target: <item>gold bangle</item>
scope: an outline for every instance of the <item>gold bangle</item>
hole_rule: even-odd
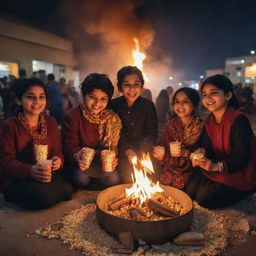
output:
[[[220,173],[222,173],[224,169],[224,164],[221,162],[217,162],[218,166],[218,169]]]

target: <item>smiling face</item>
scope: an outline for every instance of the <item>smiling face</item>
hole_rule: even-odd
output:
[[[132,106],[133,104],[141,94],[143,89],[141,80],[139,79],[138,75],[134,74],[129,74],[128,76],[127,74],[121,84],[122,92],[125,99],[128,105],[128,106]]]
[[[192,102],[186,94],[185,92],[181,91],[178,93],[177,93],[173,102],[173,108],[176,114],[180,119],[181,117],[182,122],[185,123],[190,120],[191,117],[194,110],[194,106],[193,106]]]
[[[16,101],[18,105],[22,105],[23,109],[24,115],[35,116],[39,115],[45,108],[46,106],[46,95],[44,90],[41,86],[37,85],[35,85],[31,87],[22,95],[21,99],[16,99]]]
[[[91,93],[87,94],[84,99],[85,99],[85,104],[87,108],[91,114],[96,115],[100,113],[101,111],[105,109],[108,103],[108,97],[106,93],[99,89],[94,89]]]
[[[228,105],[228,101],[229,101],[232,95],[231,91],[226,94],[224,94],[223,90],[222,90],[215,86],[211,84],[205,84],[202,89],[201,91],[202,93],[202,102],[204,106],[216,116],[217,115],[220,119],[226,110]]]

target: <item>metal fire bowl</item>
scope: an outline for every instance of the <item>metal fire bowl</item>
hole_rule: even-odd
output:
[[[101,227],[109,234],[117,238],[119,233],[126,232],[131,232],[134,240],[142,239],[144,241],[150,244],[153,243],[163,243],[168,241],[175,236],[187,230],[191,225],[193,217],[193,204],[191,198],[184,192],[176,188],[164,185],[160,185],[164,192],[166,196],[172,196],[174,200],[180,202],[186,211],[184,215],[164,220],[156,221],[142,221],[130,220],[118,217],[110,214],[104,210],[105,206],[107,203],[125,192],[125,189],[131,187],[131,184],[124,184],[120,185],[117,185],[106,189],[100,192],[97,198],[96,205],[97,205],[96,214],[97,220]]]

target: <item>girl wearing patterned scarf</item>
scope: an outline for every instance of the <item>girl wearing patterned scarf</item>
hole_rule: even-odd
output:
[[[163,133],[162,140],[162,146],[154,147],[153,152],[154,157],[162,164],[162,173],[160,177],[160,182],[167,185],[171,185],[181,189],[183,189],[193,173],[193,170],[190,158],[190,152],[193,152],[197,147],[200,139],[204,133],[202,133],[203,129],[203,124],[197,115],[197,109],[200,97],[198,92],[195,89],[184,87],[174,93],[172,105],[176,116],[168,122]],[[182,146],[181,154],[178,156],[171,156],[169,143],[177,141],[180,142]]]

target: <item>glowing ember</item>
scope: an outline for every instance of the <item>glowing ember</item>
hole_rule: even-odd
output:
[[[134,65],[138,67],[142,72],[145,80],[146,81],[148,82],[149,80],[145,73],[143,71],[143,62],[146,57],[146,55],[140,51],[139,40],[136,38],[133,39],[133,40],[135,44],[135,48],[132,52],[132,54],[134,61]]]
[[[148,199],[152,198],[155,193],[158,192],[163,192],[163,189],[159,186],[159,182],[155,183],[154,183],[148,178],[147,174],[150,173],[148,174],[154,173],[154,171],[152,163],[149,155],[148,153],[142,155],[142,160],[138,160],[136,156],[132,159],[134,171],[134,175],[133,178],[134,182],[131,188],[126,189],[125,191],[127,195],[127,196],[131,196],[137,198],[139,198],[140,204],[140,205]]]

